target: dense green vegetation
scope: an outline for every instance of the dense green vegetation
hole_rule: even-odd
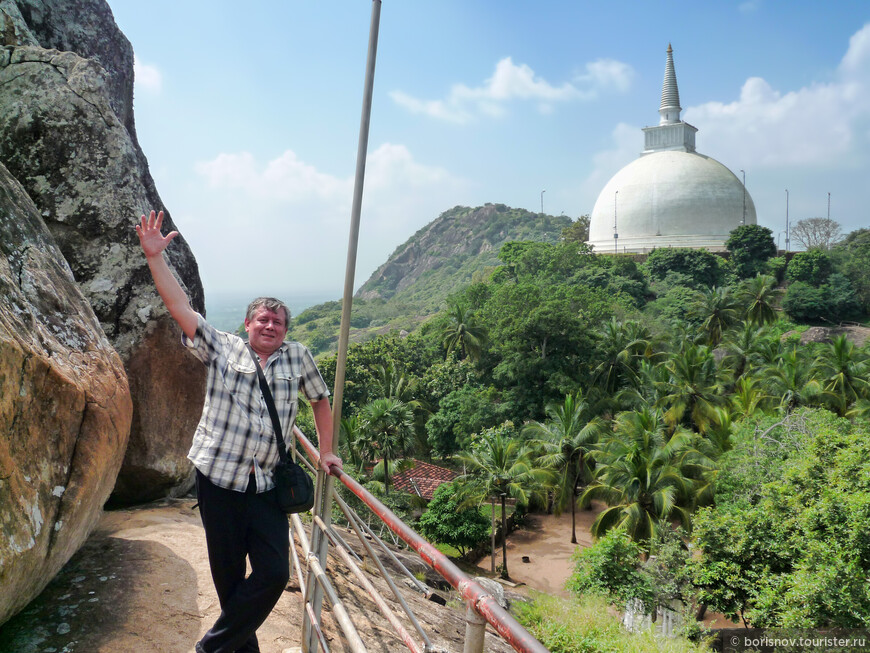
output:
[[[394,330],[414,330],[427,318],[442,309],[448,296],[458,288],[486,279],[500,264],[499,251],[503,243],[515,241],[556,242],[564,230],[569,229],[568,237],[583,241],[588,233],[588,217],[573,222],[567,217],[535,213],[498,204],[488,204],[477,208],[458,206],[446,211],[400,246],[359,290],[353,304],[351,323],[351,340],[361,342]],[[304,343],[315,353],[334,351],[337,347],[341,301],[319,304],[304,311],[293,322],[290,338]]]
[[[499,516],[508,499],[525,508],[577,511],[595,500],[604,505],[592,529],[599,542],[580,557],[571,588],[584,595],[600,594],[621,608],[629,597],[651,612],[659,605],[694,612],[704,606],[756,626],[855,627],[870,623],[870,541],[862,525],[870,514],[870,469],[860,455],[870,444],[870,350],[835,332],[827,342],[799,344],[799,333],[811,324],[866,320],[870,293],[870,236],[857,231],[832,248],[777,258],[769,230],[750,225],[732,231],[728,258],[693,250],[669,250],[646,257],[594,255],[570,227],[558,242],[506,242],[499,250],[500,265],[445,298],[442,309],[409,334],[391,332],[350,347],[342,443],[345,457],[374,491],[387,493],[391,469],[412,457],[431,458],[464,473],[456,483],[455,510],[489,503]],[[826,307],[814,313],[799,298],[806,287],[815,290]],[[394,493],[387,500],[399,512],[413,519],[414,506]],[[334,356],[320,361],[328,383],[334,378]],[[450,543],[425,517],[422,526],[433,539]]]

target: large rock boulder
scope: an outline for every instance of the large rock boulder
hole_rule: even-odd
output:
[[[80,287],[126,367],[133,400],[133,417],[129,446],[112,499],[117,503],[133,503],[187,490],[192,483],[192,469],[185,456],[201,411],[206,371],[180,346],[180,332],[158,298],[132,227],[140,215],[151,209],[164,209],[135,136],[132,107],[133,52],[129,42],[117,28],[108,5],[101,0],[0,0],[0,40],[7,46],[0,51],[0,160],[26,189],[57,242]],[[196,262],[184,239],[175,238],[167,253],[169,261],[185,287],[195,309],[204,312],[204,300]],[[176,228],[168,214],[164,224],[167,230]]]
[[[124,366],[105,335],[35,207],[19,183],[0,164],[0,535],[0,624],[38,594],[82,544],[99,519],[123,458],[133,411]]]

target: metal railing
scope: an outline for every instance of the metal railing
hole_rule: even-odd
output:
[[[524,628],[498,601],[493,595],[459,568],[445,555],[412,529],[347,473],[340,473],[336,479],[367,506],[385,525],[419,555],[424,562],[456,589],[466,604],[466,627],[464,653],[480,653],[483,649],[485,629],[488,623],[514,650],[524,653],[546,653],[547,649]],[[315,515],[312,524],[312,541],[316,532],[323,533],[323,541],[331,541],[342,560],[354,573],[411,651],[425,653],[433,650],[428,638],[406,603],[368,541],[366,535],[372,537],[373,533],[336,493],[333,497],[357,534],[365,549],[407,614],[423,643],[422,649],[384,603],[352,558],[341,545],[331,526]],[[318,642],[322,650],[328,651],[316,617],[316,606],[311,606],[310,601],[314,596],[312,585],[316,583],[321,586],[332,606],[336,620],[344,632],[353,651],[366,651],[353,625],[345,623],[346,611],[338,600],[324,572],[324,565],[311,548],[298,515],[293,515],[294,528],[310,566],[309,580],[304,586],[300,575],[300,588],[306,601],[304,617],[312,621],[306,631],[317,635],[302,644],[305,651],[313,651]],[[312,461],[311,468],[319,470],[319,454],[316,447],[294,426],[294,435]],[[318,473],[318,489],[324,489],[323,473]],[[294,552],[294,567],[301,573],[301,568]],[[321,495],[321,501],[330,499]]]
[[[366,651],[365,646],[325,573],[328,545],[332,543],[339,555],[361,582],[411,651],[425,653],[433,650],[425,633],[367,542],[364,524],[333,490],[334,477],[325,475],[320,469],[318,451],[295,426],[293,436],[303,445],[317,472],[317,485],[310,541],[297,514],[292,519],[293,529],[308,563],[308,581],[303,581],[302,566],[292,545],[293,563],[304,598],[302,648],[307,653],[320,649],[329,650],[320,625],[320,607],[325,595],[352,651]],[[464,653],[482,653],[487,622],[517,651],[543,653],[547,650],[508,613],[489,592],[458,568],[444,555],[405,524],[391,511],[347,474],[339,472],[337,478],[395,533],[420,555],[423,560],[453,586],[466,602],[466,633]],[[332,444],[338,450],[355,271],[377,48],[381,0],[372,0],[372,8],[351,215],[348,250],[335,374],[332,419],[333,423]],[[338,504],[405,612],[423,642],[422,650],[395,616],[359,568],[345,544],[330,525],[332,500]]]

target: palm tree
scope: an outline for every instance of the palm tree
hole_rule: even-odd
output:
[[[801,356],[797,348],[782,353],[776,363],[763,368],[763,384],[769,395],[780,398],[778,410],[786,415],[798,407],[812,403],[822,394],[822,386],[816,376],[812,365]]]
[[[430,411],[427,405],[417,399],[417,384],[410,380],[402,373],[397,371],[392,361],[385,365],[381,363],[370,368],[374,377],[375,396],[396,399],[403,402],[412,409],[414,416],[414,449],[426,459],[430,459],[431,447],[428,441],[425,426]]]
[[[404,456],[408,449],[409,440],[413,432],[413,411],[406,403],[394,398],[379,398],[365,405],[360,412],[366,437],[365,450],[371,460],[380,457],[383,468],[383,475],[386,493],[389,494],[391,467],[391,461]]]
[[[762,361],[762,346],[769,340],[766,328],[757,326],[754,322],[748,321],[742,322],[742,328],[736,328],[729,331],[724,337],[720,345],[726,352],[723,361],[723,365],[733,370],[733,382],[736,383],[744,374]]]
[[[415,389],[413,385],[403,373],[397,371],[392,361],[389,361],[386,365],[382,364],[374,365],[370,368],[374,377],[374,382],[376,387],[375,391],[378,396],[386,398],[394,398],[402,401],[407,404],[411,405],[417,403],[414,397],[414,393]]]
[[[682,424],[703,432],[717,423],[717,408],[725,403],[718,377],[718,371],[712,351],[707,347],[688,343],[680,351],[673,354],[662,366],[668,371],[668,379],[660,388],[656,407],[665,409],[664,420],[673,427]]]
[[[474,361],[479,360],[483,347],[488,340],[486,327],[477,324],[473,312],[466,304],[459,302],[451,302],[448,309],[448,324],[443,328],[441,336],[442,343],[445,348],[448,358],[452,351],[456,350],[460,351],[460,358],[469,358]]]
[[[530,449],[505,432],[502,426],[483,432],[478,443],[470,452],[460,454],[459,458],[467,471],[455,481],[466,503],[477,503],[489,499],[499,498],[501,503],[502,547],[502,575],[507,579],[506,537],[507,533],[506,498],[515,498],[518,504],[527,504],[533,495],[541,495],[544,487],[553,480],[551,472],[534,467],[531,462]]]
[[[813,364],[813,368],[822,385],[822,390],[826,402],[838,415],[843,416],[857,400],[870,398],[870,380],[867,375],[870,370],[870,357],[842,335],[836,338],[826,346]]]
[[[846,416],[852,419],[859,419],[870,420],[870,399],[859,399],[850,409],[847,413]]]
[[[601,363],[593,370],[591,382],[606,396],[615,394],[622,387],[636,385],[638,380],[637,369],[639,362],[645,358],[649,359],[653,356],[653,352],[649,330],[636,322],[623,323],[612,317],[610,321],[605,323],[598,334]]]
[[[350,464],[356,467],[360,473],[364,470],[366,460],[363,454],[364,442],[364,437],[362,431],[362,423],[358,416],[354,415],[349,417],[342,417],[340,423],[340,446],[347,450],[347,459]]]
[[[591,418],[589,407],[578,391],[577,395],[567,395],[561,404],[551,403],[547,408],[548,420],[543,423],[535,421],[525,425],[524,434],[531,438],[530,445],[539,449],[537,461],[542,467],[554,470],[559,476],[555,507],[558,514],[565,508],[566,504],[570,504],[572,520],[572,531],[571,542],[576,544],[576,496],[580,485],[587,473],[586,456],[590,451],[603,427],[603,422],[598,418]]]
[[[766,408],[770,402],[771,397],[762,390],[760,381],[754,377],[748,376],[742,376],[737,382],[733,391],[729,398],[730,405],[734,413],[743,417],[750,417],[755,415],[764,413]]]
[[[642,360],[638,367],[638,384],[636,388],[625,388],[617,394],[615,403],[623,410],[638,410],[644,407],[657,405],[663,398],[665,389],[670,378],[668,371],[664,365],[656,363],[650,360]]]
[[[706,334],[707,342],[710,346],[715,348],[721,340],[722,336],[739,318],[738,303],[734,297],[727,288],[714,287],[706,288],[696,292],[695,298],[688,312],[689,317],[700,319],[702,328]]]
[[[585,504],[595,499],[603,500],[608,506],[592,524],[592,534],[599,538],[612,528],[623,529],[634,541],[645,542],[657,536],[663,527],[675,519],[689,531],[691,524],[690,513],[695,497],[691,466],[696,463],[692,456],[699,460],[697,453],[691,446],[691,433],[679,428],[670,435],[659,412],[647,408],[637,411],[627,411],[619,414],[614,421],[614,433],[592,455],[596,462],[595,480],[582,495],[581,502]]]
[[[768,275],[759,275],[741,283],[737,292],[737,298],[745,307],[747,321],[759,326],[775,322],[777,318],[776,308],[781,292],[776,286],[776,279]]]

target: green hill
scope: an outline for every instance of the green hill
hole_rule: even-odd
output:
[[[545,215],[508,207],[502,204],[488,204],[475,208],[457,206],[443,213],[398,247],[359,289],[354,300],[351,339],[361,341],[393,329],[410,331],[443,306],[447,297],[499,265],[498,253],[504,242],[515,241],[557,242],[564,228],[572,223],[569,217]],[[336,348],[342,302],[334,301],[311,307],[295,318],[291,327],[290,337],[306,344],[316,353]]]

